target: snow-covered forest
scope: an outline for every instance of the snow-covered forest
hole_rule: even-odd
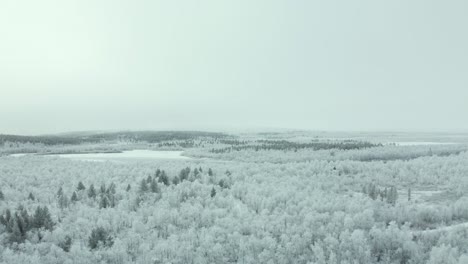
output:
[[[186,133],[166,132],[143,137],[137,133],[114,135],[70,135],[59,138],[18,138],[2,135],[0,165],[0,263],[282,263],[468,263],[468,147],[460,137],[450,144],[419,144],[399,145],[394,138],[367,135],[358,139],[342,137],[327,138],[309,133],[266,133],[232,134],[190,132]],[[49,154],[67,153],[120,152],[135,149],[182,151],[185,159],[150,159],[90,160],[73,159]]]

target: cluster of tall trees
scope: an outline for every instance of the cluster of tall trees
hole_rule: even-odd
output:
[[[235,151],[252,150],[259,151],[261,150],[266,151],[273,150],[292,151],[292,150],[296,151],[300,149],[323,150],[328,150],[332,149],[341,150],[348,150],[370,148],[379,146],[383,146],[380,144],[376,144],[368,142],[360,141],[349,140],[337,141],[316,141],[305,143],[301,143],[284,140],[258,140],[248,143],[244,141],[225,141],[223,142],[231,144],[231,146],[222,148],[215,148],[211,149],[211,153],[223,153]]]
[[[379,161],[362,162],[350,159],[329,159],[330,151],[318,152],[320,159],[303,162],[288,162],[300,152],[282,152],[284,162],[277,163],[275,158],[265,161],[279,153],[265,150],[265,157],[253,156],[245,162],[225,162],[205,160],[182,161],[120,162],[85,162],[43,157],[3,158],[0,163],[0,179],[4,196],[0,203],[2,221],[10,224],[18,235],[12,236],[4,224],[0,224],[0,263],[175,263],[380,263],[384,264],[465,263],[468,258],[468,233],[463,223],[468,222],[468,200],[466,194],[468,166],[466,162],[468,154],[441,157],[436,155],[407,160]],[[38,206],[43,216],[45,205],[54,228],[45,228],[50,221],[43,221],[40,228],[32,228],[22,235],[24,214],[18,204],[23,204],[30,223]],[[435,204],[421,198],[419,191],[426,189],[448,190],[446,201]],[[405,192],[408,185],[414,189],[412,201],[408,202]],[[336,150],[335,158],[350,155],[354,150],[341,152]],[[8,220],[6,209],[10,209]]]
[[[26,239],[28,232],[34,229],[39,230],[43,229],[49,231],[53,230],[55,224],[52,220],[49,212],[48,207],[44,206],[45,207],[38,206],[34,212],[31,216],[24,207],[20,206],[14,213],[10,209],[6,209],[4,213],[0,217],[0,223],[4,226],[6,231],[9,235],[9,243],[22,243]]]
[[[388,203],[392,205],[395,205],[398,199],[398,192],[396,187],[394,186],[382,188],[377,187],[374,183],[370,183],[370,184],[363,186],[363,188],[362,192],[367,195],[374,200],[379,199],[382,201],[386,201]]]

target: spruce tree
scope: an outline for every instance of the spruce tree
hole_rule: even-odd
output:
[[[102,184],[100,188],[100,194],[102,194],[106,193],[106,188],[105,184]]]
[[[208,173],[209,176],[213,176],[214,174],[211,168],[209,168]]]
[[[175,176],[172,181],[172,182],[174,185],[178,185],[180,182],[180,180],[178,176]]]
[[[214,187],[213,187],[211,191],[211,196],[212,198],[216,195],[216,191]]]
[[[74,191],[71,197],[71,201],[74,203],[78,201],[78,198],[76,192]]]
[[[167,175],[165,171],[162,171],[160,176],[159,178],[159,182],[160,182],[167,186],[169,185],[169,180]],[[181,180],[182,182],[182,179]]]
[[[140,188],[139,189],[140,193],[144,193],[148,191],[147,181],[144,179],[143,179],[140,184]]]
[[[106,208],[110,207],[110,203],[108,199],[104,194],[103,197],[102,195],[100,200],[99,207],[101,208]]]
[[[150,184],[150,188],[151,192],[156,193],[160,192],[159,191],[159,189],[157,183],[155,179],[152,179],[151,183]]]
[[[70,249],[72,244],[72,240],[70,236],[67,235],[63,241],[59,242],[58,246],[64,250],[65,252],[69,252]]]
[[[34,195],[30,192],[28,196],[28,199],[34,201],[35,199]]]
[[[81,181],[78,183],[77,190],[77,191],[81,191],[86,189],[86,188],[82,182]]]
[[[88,196],[89,198],[93,198],[93,199],[95,198],[97,194],[96,195],[96,191],[93,184],[91,184],[88,190]]]
[[[6,198],[5,197],[3,193],[1,189],[0,192],[0,201],[2,201]]]
[[[64,188],[60,187],[57,193],[57,197],[63,196],[63,189]]]
[[[92,250],[98,248],[99,246],[110,247],[113,245],[113,239],[110,235],[109,232],[102,227],[98,227],[98,228],[93,229],[90,236],[88,240],[88,245]]]
[[[128,184],[126,190],[128,193],[131,189],[131,185],[129,184]]]

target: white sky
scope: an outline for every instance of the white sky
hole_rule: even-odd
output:
[[[391,0],[332,1],[288,0],[211,0],[188,1],[46,0],[1,0],[0,5],[0,133],[36,134],[83,130],[128,129],[183,129],[214,130],[230,128],[286,128],[332,130],[467,131],[468,125],[468,2],[463,0]]]

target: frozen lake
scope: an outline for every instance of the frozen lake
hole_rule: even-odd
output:
[[[53,156],[72,159],[97,161],[116,160],[150,160],[159,159],[182,160],[187,160],[192,159],[188,157],[182,156],[183,151],[164,151],[142,150],[131,150],[129,151],[125,151],[118,153],[94,153],[72,154],[49,154],[44,156]],[[10,156],[21,157],[27,154],[14,154]]]
[[[416,142],[418,141],[413,142],[407,141],[409,142],[394,142],[395,145],[400,146],[411,146],[428,145],[448,145],[455,144],[457,143],[447,142]]]

